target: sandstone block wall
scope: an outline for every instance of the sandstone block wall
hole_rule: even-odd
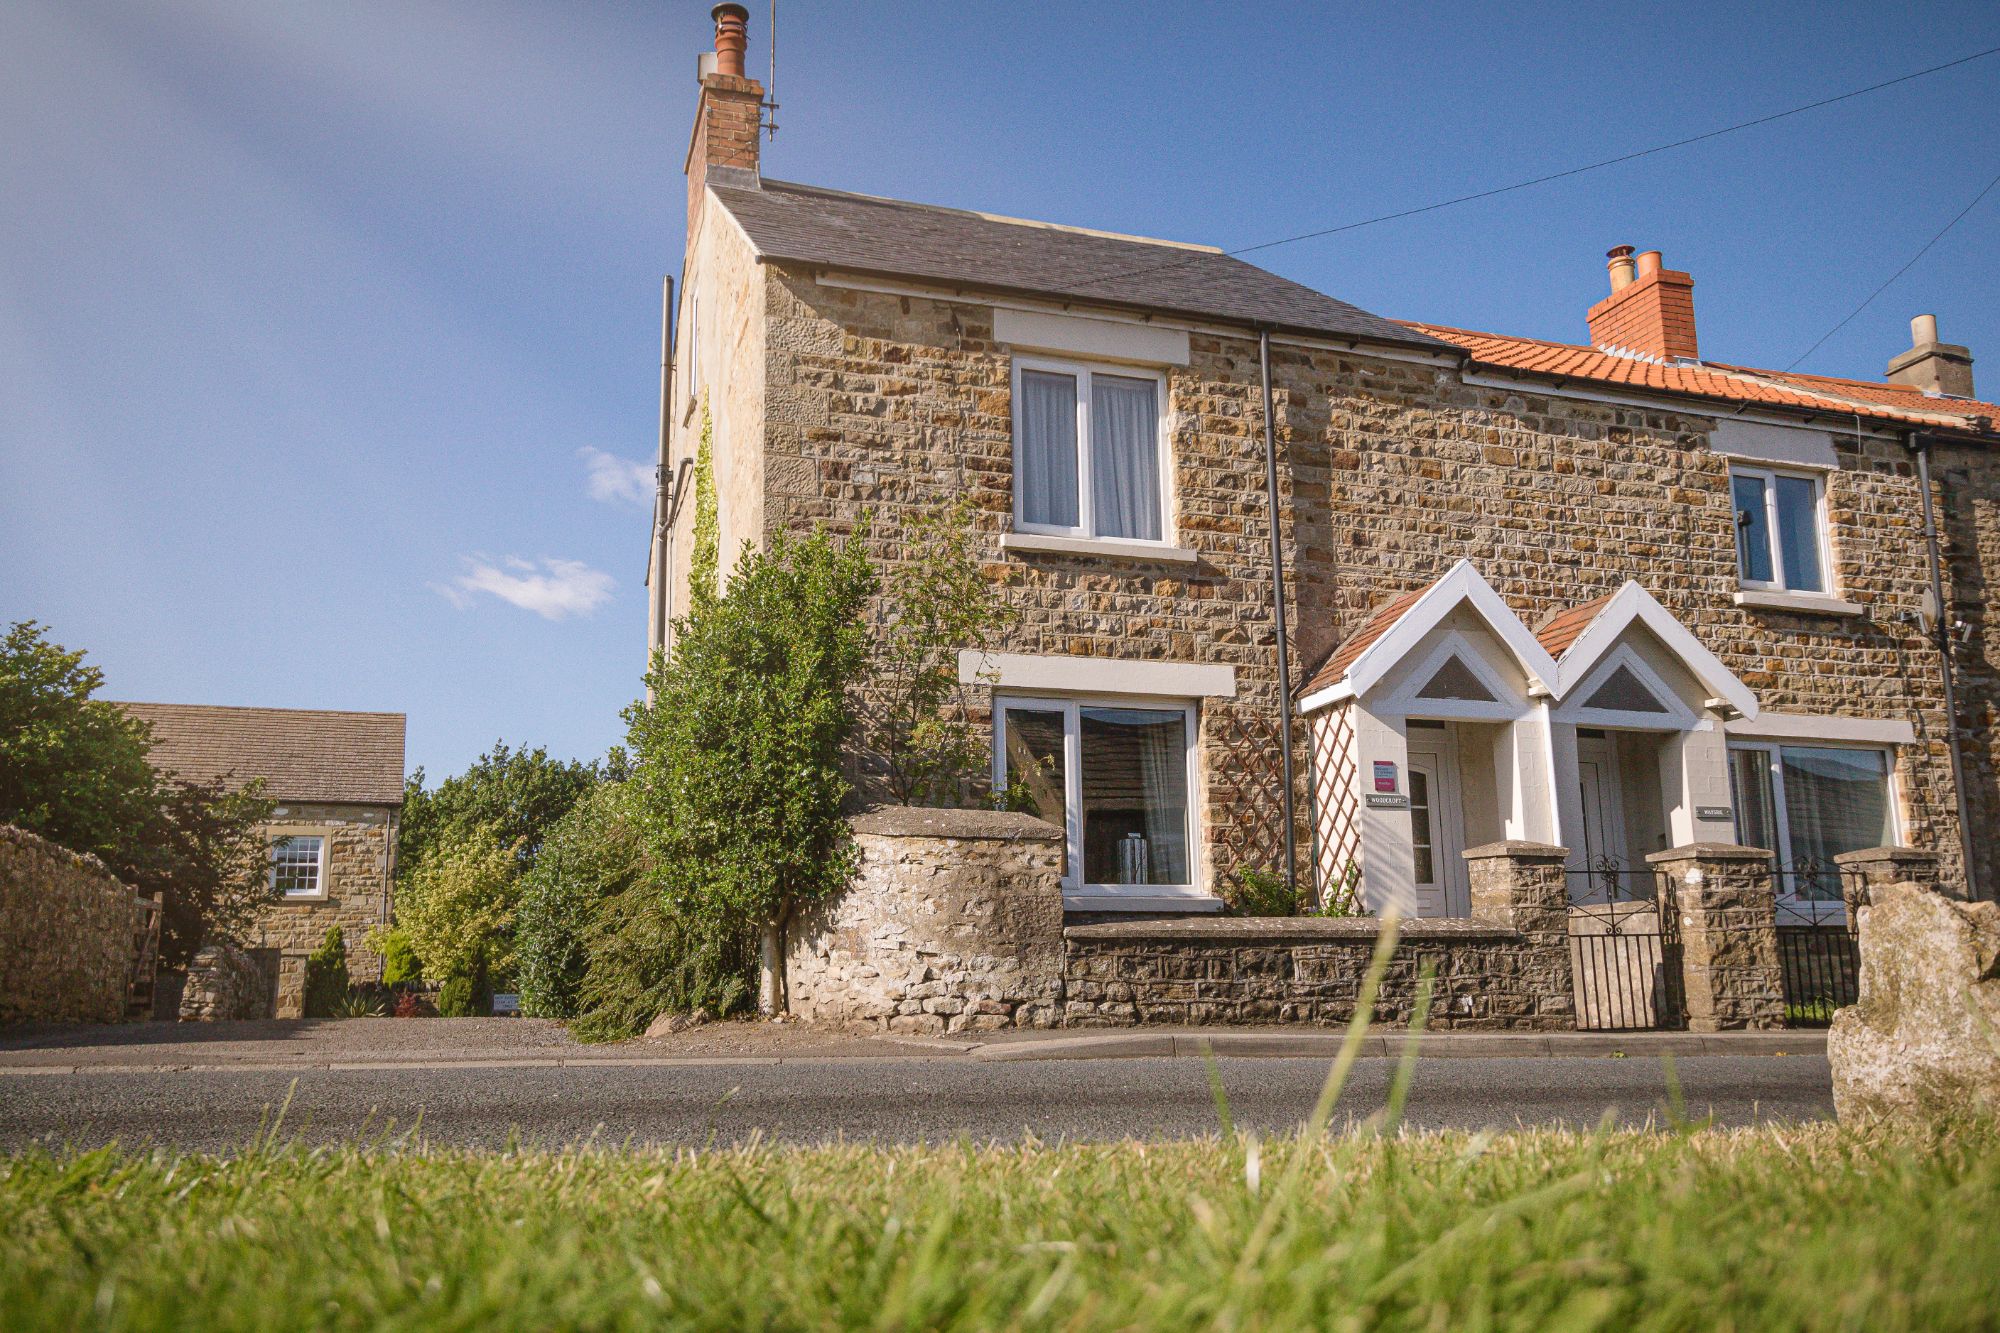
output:
[[[1083,925],[1064,932],[1068,951],[1063,1021],[1066,1027],[1281,1022],[1345,1026],[1355,1014],[1362,980],[1380,936],[1381,922],[1374,918],[1321,919],[1190,918]],[[1430,919],[1405,922],[1373,1012],[1374,1021],[1397,1025],[1410,1019],[1423,966],[1436,969],[1429,1026],[1456,1029],[1565,1029],[1574,1026],[1567,951],[1503,926],[1465,919]]]
[[[1721,844],[1695,844],[1655,854],[1647,859],[1660,871],[1660,911],[1677,916],[1688,1027],[1694,1033],[1784,1027],[1786,995],[1777,937],[1772,854],[1760,849]]]
[[[349,975],[355,983],[380,980],[382,960],[364,944],[372,928],[389,922],[392,903],[393,812],[389,807],[289,803],[279,808],[268,830],[273,837],[292,831],[320,831],[327,839],[322,867],[323,897],[274,902],[262,910],[245,943],[251,948],[277,950],[276,1017],[302,1017],[305,958],[321,944],[328,927],[338,924],[342,928],[348,951]]]
[[[135,933],[143,908],[132,889],[117,879],[101,861],[71,851],[14,826],[0,825],[0,1024],[24,1022],[118,1022],[124,1018],[135,955]]]
[[[862,860],[855,882],[845,894],[796,918],[787,927],[786,983],[790,1010],[804,1018],[905,1034],[979,1031],[1014,1026],[1046,1027],[1058,1022],[1062,980],[1061,831],[1025,815],[982,811],[887,807],[857,816],[852,823]]]

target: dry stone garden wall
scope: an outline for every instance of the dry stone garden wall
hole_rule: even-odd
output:
[[[134,960],[136,929],[144,907],[133,891],[96,858],[78,854],[19,828],[0,824],[0,1024],[26,1022],[118,1022],[124,1017]]]
[[[1029,816],[991,811],[884,807],[852,820],[862,864],[848,892],[794,919],[787,928],[787,984],[789,1009],[804,1018],[900,1033],[927,1034],[1055,1025],[1061,1014],[1063,915],[1060,887],[1062,836],[1060,829]]]

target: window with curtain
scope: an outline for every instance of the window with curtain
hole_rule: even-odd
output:
[[[1024,360],[1017,363],[1015,423],[1016,479],[1016,521],[1022,528],[1082,536],[1159,542],[1165,539],[1167,527],[1162,479],[1161,422],[1164,381],[1157,375],[1113,371],[1076,364]]]
[[[1730,771],[1739,842],[1777,852],[1789,892],[1801,897],[1838,899],[1839,886],[1833,858],[1840,854],[1895,842],[1890,783],[1890,758],[1886,751],[1868,748],[1751,744],[1731,746]]]
[[[1014,801],[1067,830],[1066,887],[1192,886],[1193,874],[1189,758],[1193,729],[1193,707],[1134,707],[1063,700],[1002,700],[997,704],[996,779]]]
[[[1732,501],[1735,513],[1740,582],[1747,587],[1814,593],[1830,591],[1825,569],[1826,533],[1822,501],[1822,482],[1818,475],[1736,467],[1731,472]]]

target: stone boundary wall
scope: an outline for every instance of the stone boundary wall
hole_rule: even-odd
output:
[[[802,1018],[890,1032],[928,1034],[1056,1025],[1059,1020],[1063,978],[1062,831],[1026,815],[977,810],[881,807],[852,819],[860,870],[847,892],[792,919],[786,930],[788,1008]]]
[[[1354,1016],[1362,980],[1377,944],[1382,922],[1371,918],[1217,918],[1137,921],[1076,926],[1064,931],[1067,948],[1065,1026],[1116,1026],[1142,1024],[1294,1023],[1345,1026]],[[1546,942],[1511,928],[1470,919],[1419,919],[1404,922],[1372,1016],[1380,1023],[1406,1023],[1411,1016],[1422,966],[1430,962],[1437,975],[1428,1027],[1461,1029],[1568,1029],[1574,1025],[1566,942],[1552,950]]]
[[[135,954],[136,930],[144,907],[137,895],[94,856],[81,855],[12,825],[0,825],[0,1024],[27,1022],[118,1022],[124,1019]]]
[[[270,1017],[275,976],[249,953],[224,943],[204,946],[192,960],[186,976],[178,1012],[180,1021],[227,1021]]]

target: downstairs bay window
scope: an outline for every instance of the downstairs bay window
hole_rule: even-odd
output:
[[[995,700],[995,782],[1013,806],[1063,827],[1066,834],[1063,885],[1067,892],[1114,897],[1195,895],[1192,781],[1196,725],[1193,705],[1004,696]]]
[[[1835,855],[1896,843],[1891,754],[1883,749],[1767,743],[1732,743],[1729,752],[1731,787],[1739,843],[1775,851],[1781,873],[1781,895],[1835,902],[1841,897]]]

